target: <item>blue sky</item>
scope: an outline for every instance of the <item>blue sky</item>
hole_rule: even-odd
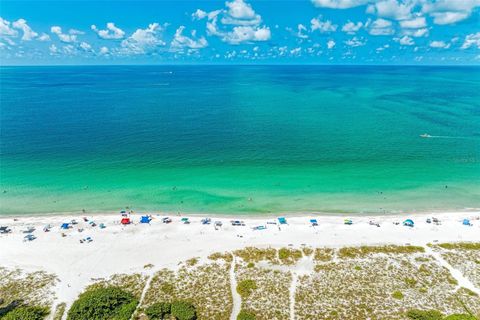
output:
[[[150,1],[16,1],[2,0],[0,7],[0,45],[1,65],[69,64],[193,64],[197,63],[242,64],[250,63],[267,64],[287,63],[294,64],[480,64],[480,0],[330,0],[262,1],[258,0]]]

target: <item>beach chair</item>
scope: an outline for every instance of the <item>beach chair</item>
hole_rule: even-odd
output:
[[[190,224],[189,218],[184,217],[184,218],[181,219],[181,222],[184,224]]]
[[[3,226],[1,227],[0,228],[0,234],[6,234],[11,232],[11,229],[7,227],[9,226]]]
[[[266,226],[262,225],[254,227],[253,226],[253,230],[263,230],[267,229]]]
[[[201,220],[201,223],[205,225],[207,225],[211,223],[211,219],[209,218],[205,218]]]
[[[316,227],[314,226],[318,226],[318,221],[315,219],[310,219],[311,226]]]
[[[472,224],[471,224],[469,219],[464,219],[462,223],[463,225],[468,226],[472,226]]]
[[[172,219],[168,217],[164,217],[162,220],[163,223],[168,224],[172,222]]]
[[[22,232],[24,233],[32,233],[36,230],[35,227],[28,227],[27,229]]]
[[[98,226],[102,229],[106,228],[106,225],[103,223],[102,223]]]
[[[432,222],[433,221],[429,218],[427,218],[426,221],[426,223],[431,224]]]
[[[29,234],[24,237],[24,241],[32,241],[36,239],[36,238],[33,234]]]
[[[345,225],[352,225],[353,223],[354,222],[350,219],[345,219],[344,222]]]
[[[85,237],[85,241],[89,243],[93,241],[93,240],[90,236],[86,238]]]
[[[281,225],[286,224],[287,224],[287,221],[285,217],[280,217],[279,216],[278,221]]]

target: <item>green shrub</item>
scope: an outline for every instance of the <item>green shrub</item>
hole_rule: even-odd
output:
[[[452,314],[454,315],[450,315],[444,318],[443,320],[477,320],[476,318],[470,315],[466,314]]]
[[[171,305],[171,315],[175,317],[178,320],[193,320],[197,319],[195,307],[191,304],[187,302],[183,301],[173,301]]]
[[[392,297],[396,299],[403,299],[404,297],[403,293],[399,291],[396,291],[392,293]]]
[[[77,300],[73,304],[68,313],[67,320],[104,319],[128,320],[134,312],[138,302],[136,298],[131,294],[116,287],[108,287],[106,288],[99,288],[87,291],[81,294]]]
[[[152,305],[147,308],[145,312],[149,319],[154,320],[154,319],[163,320],[166,315],[170,314],[171,310],[171,304],[169,303],[164,302],[160,302]]]
[[[255,281],[250,279],[245,279],[247,280],[240,281],[237,286],[237,291],[243,299],[247,297],[251,294],[253,290],[257,289],[257,286]]]
[[[49,313],[48,308],[42,307],[23,306],[19,306],[6,314],[1,320],[41,320],[45,318]]]
[[[424,310],[412,309],[414,310],[409,310],[406,315],[409,319],[416,320],[439,320],[443,319],[443,314],[440,312],[436,310]]]
[[[243,310],[241,310],[237,317],[237,320],[255,320],[256,318],[256,317],[253,313]]]

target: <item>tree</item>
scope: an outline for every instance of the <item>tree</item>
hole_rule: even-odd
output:
[[[175,317],[176,319],[181,320],[193,320],[197,319],[195,307],[191,304],[185,301],[173,301],[171,305],[171,315]]]
[[[117,320],[128,320],[134,312],[138,302],[136,298],[131,294],[116,287],[108,287],[90,290],[81,294],[77,300],[73,304],[68,313],[67,320],[83,320],[87,319],[106,320],[114,319]]]
[[[1,320],[43,320],[49,313],[48,308],[42,307],[23,306],[19,306],[6,314]]]
[[[171,304],[169,303],[164,302],[160,302],[152,305],[147,308],[145,312],[149,319],[154,320],[163,320],[166,315],[170,314],[171,310]]]
[[[253,313],[243,310],[241,310],[237,317],[237,320],[255,320],[256,318],[256,317]]]

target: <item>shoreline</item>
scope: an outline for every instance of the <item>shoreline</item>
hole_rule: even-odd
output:
[[[461,209],[449,209],[427,210],[416,211],[416,210],[381,212],[333,212],[311,211],[288,212],[268,213],[251,212],[229,213],[188,212],[188,211],[177,212],[169,211],[160,211],[146,210],[132,211],[133,214],[174,216],[197,217],[240,218],[244,219],[251,218],[264,218],[268,219],[281,216],[292,217],[306,216],[327,217],[333,217],[337,216],[344,217],[348,216],[357,217],[364,217],[368,216],[381,217],[391,217],[397,215],[415,215],[444,214],[461,214],[476,213],[480,212],[480,208],[465,208]],[[119,214],[120,211],[98,210],[100,211],[88,211],[84,212],[80,211],[53,212],[49,213],[44,212],[36,213],[12,214],[0,214],[0,220],[5,219],[12,219],[44,217],[79,216],[79,215],[90,216],[110,216]]]

